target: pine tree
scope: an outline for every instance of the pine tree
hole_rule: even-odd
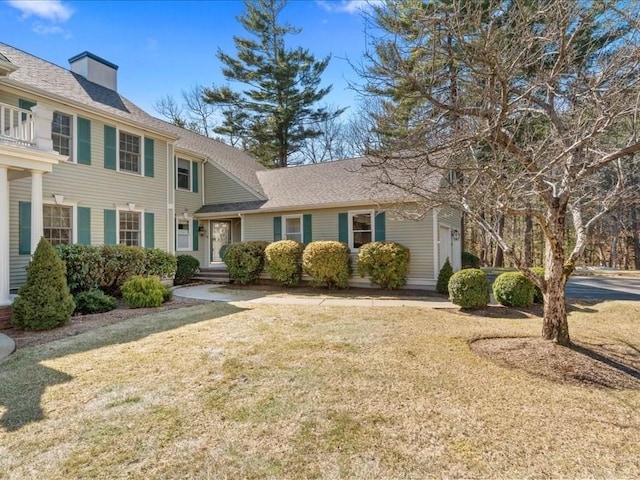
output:
[[[451,264],[448,257],[442,267],[439,273],[436,286],[436,291],[439,293],[448,294],[448,284],[450,279],[454,272]]]
[[[18,296],[13,304],[13,310],[12,325],[28,330],[47,330],[63,325],[69,320],[75,308],[75,303],[67,285],[64,262],[57,256],[53,247],[46,239],[42,238],[27,269],[27,276],[26,283],[18,290]]]
[[[245,0],[246,12],[237,19],[253,38],[233,37],[238,54],[235,58],[219,50],[217,55],[224,65],[223,74],[227,80],[244,83],[248,87],[241,93],[234,92],[228,87],[205,89],[204,96],[206,102],[225,108],[229,113],[215,132],[226,135],[232,132],[243,135],[245,148],[265,165],[271,167],[286,167],[292,154],[298,151],[304,141],[320,134],[319,124],[342,113],[343,109],[331,112],[324,108],[313,107],[330,92],[331,86],[320,88],[321,76],[330,61],[329,57],[318,60],[304,48],[289,49],[285,45],[285,36],[299,33],[300,29],[278,22],[278,16],[286,5],[286,0]],[[242,112],[248,116],[237,120]]]

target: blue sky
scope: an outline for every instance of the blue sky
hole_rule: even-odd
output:
[[[179,99],[181,91],[198,83],[205,86],[227,84],[221,74],[221,65],[216,56],[218,48],[235,55],[232,36],[246,34],[235,18],[244,11],[241,0],[158,1],[123,1],[0,0],[0,41],[67,68],[69,58],[84,51],[89,51],[119,66],[118,75],[118,92],[151,113],[157,115],[153,108],[154,102],[168,93]],[[364,23],[361,10],[368,8],[365,0],[291,0],[282,13],[282,19],[303,30],[289,39],[289,45],[306,47],[319,58],[329,55],[333,57],[323,77],[323,85],[333,84],[333,91],[326,98],[326,103],[341,107],[353,105],[357,99],[356,93],[349,88],[349,82],[358,79],[348,61],[358,63],[365,48]]]

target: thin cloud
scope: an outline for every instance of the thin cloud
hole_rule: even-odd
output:
[[[318,5],[330,13],[341,13],[356,14],[369,9],[375,5],[381,4],[383,0],[341,0],[337,1],[333,0],[316,0]]]
[[[58,23],[67,22],[74,12],[70,7],[64,4],[59,0],[6,0],[9,5],[21,11],[24,18],[28,18],[32,16]]]
[[[71,38],[71,33],[57,25],[46,25],[40,22],[35,22],[32,28],[33,32],[37,34],[45,36],[48,35],[62,35],[67,39]]]

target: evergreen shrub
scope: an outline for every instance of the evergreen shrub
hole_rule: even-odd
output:
[[[145,271],[147,258],[144,249],[139,247],[122,245],[105,245],[100,248],[103,261],[103,273],[101,281],[100,288],[107,293],[113,295],[119,295],[121,286],[131,277],[143,275]]]
[[[174,285],[182,285],[190,283],[200,267],[200,261],[191,255],[177,255],[177,266],[174,281]]]
[[[46,239],[42,237],[27,268],[27,274],[26,283],[18,290],[18,297],[14,300],[11,324],[16,327],[28,330],[47,330],[63,325],[69,320],[75,308],[75,303],[67,285],[65,271],[65,264],[56,254],[53,247]]]
[[[229,245],[224,256],[224,261],[227,266],[231,280],[240,284],[248,284],[257,280],[264,267],[265,259],[265,250],[269,243],[265,241],[247,241]]]
[[[335,241],[315,241],[308,244],[304,249],[302,259],[304,272],[308,274],[312,279],[312,283],[316,286],[323,286],[345,288],[348,286],[348,281],[351,273],[350,258],[350,250],[346,244]]]
[[[408,248],[397,242],[382,242],[378,241],[365,244],[359,248],[357,266],[359,274],[363,277],[369,275],[371,283],[386,289],[398,289],[406,284],[410,260],[410,252]]]
[[[102,256],[99,247],[76,244],[59,244],[54,247],[57,255],[64,261],[66,268],[66,276],[67,284],[73,296],[99,287],[103,273]]]
[[[150,277],[135,276],[125,282],[121,288],[122,295],[125,302],[129,307],[134,308],[157,307],[161,306],[164,301],[168,287],[161,283],[160,278],[152,276]]]
[[[448,289],[451,302],[463,308],[484,308],[490,303],[490,290],[489,283],[485,274],[482,270],[476,269],[464,269],[457,272],[452,275],[448,285]]]
[[[461,255],[461,261],[463,269],[468,268],[480,268],[480,258],[473,253],[464,251]]]
[[[163,279],[169,279],[173,278],[176,272],[177,264],[176,256],[172,254],[156,248],[144,248],[145,258],[144,276],[157,276]]]
[[[90,314],[107,312],[117,308],[117,302],[115,298],[106,294],[98,289],[92,289],[94,290],[84,291],[79,293],[74,296],[74,300],[76,305],[75,313],[80,314]]]
[[[503,305],[513,307],[523,307],[531,305],[533,302],[534,292],[533,283],[520,272],[504,272],[497,277],[493,284],[493,293],[496,300]]]
[[[281,240],[268,245],[265,250],[265,269],[271,278],[279,282],[284,286],[295,286],[299,284],[302,274],[302,254],[305,246],[302,243],[291,240]]]
[[[453,269],[450,262],[448,256],[439,272],[436,287],[436,292],[444,294],[448,294],[448,287],[449,281],[453,273]]]

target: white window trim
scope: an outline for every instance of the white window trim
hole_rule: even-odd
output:
[[[175,167],[176,189],[180,191],[189,192],[193,192],[193,179],[194,181],[193,171],[194,167],[193,166],[195,162],[192,160],[187,158],[176,156]],[[181,160],[189,162],[189,189],[182,188],[178,186],[178,168],[179,160]]]
[[[140,177],[140,176],[145,177],[145,160],[144,162],[145,156],[145,136],[141,133],[134,130],[125,129],[121,129],[116,126],[116,171],[121,173],[135,176]],[[126,134],[134,136],[140,138],[140,172],[134,172],[127,170],[120,170],[120,133],[121,131]]]
[[[352,251],[358,252],[360,248],[355,248],[354,245],[353,216],[361,214],[370,214],[371,218],[371,242],[375,241],[375,210],[356,210],[354,211],[349,211],[348,220],[348,241],[349,249]]]
[[[71,135],[71,147],[72,151],[68,158],[65,163],[77,164],[77,147],[78,149],[77,140],[77,115],[74,113],[63,110],[65,109],[53,108],[54,112],[60,113],[71,117],[71,126],[72,130]],[[52,134],[53,137],[53,131]]]
[[[135,212],[140,213],[140,247],[145,247],[145,222],[144,216],[145,210],[138,208],[132,208],[128,206],[116,206],[116,241],[119,246],[120,242],[120,212]]]
[[[72,207],[72,239],[71,237],[72,244],[77,244],[77,203],[69,202],[65,202],[65,201],[58,203],[54,201],[43,201],[43,210],[45,206],[57,206]]]
[[[192,217],[176,216],[175,221],[176,251],[193,251],[193,226],[194,228],[193,221],[194,220]],[[189,225],[188,248],[179,248],[178,243],[179,245],[178,238],[178,225],[179,221],[187,221]]]
[[[282,216],[282,221],[281,230],[282,228],[281,237],[283,240],[287,240],[286,224],[286,220],[295,218],[300,220],[300,241],[302,244],[304,237],[304,232],[303,215],[290,215]]]

